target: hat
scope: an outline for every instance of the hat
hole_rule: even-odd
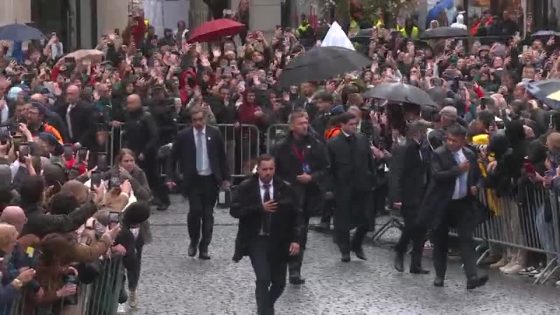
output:
[[[123,222],[127,224],[140,224],[147,220],[150,216],[150,207],[148,203],[142,202],[134,202],[127,207],[124,211]]]
[[[330,110],[331,115],[337,115],[341,114],[345,112],[343,105],[338,105],[334,107]]]

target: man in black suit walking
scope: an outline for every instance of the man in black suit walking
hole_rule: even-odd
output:
[[[236,241],[236,255],[243,256],[249,256],[256,276],[256,288],[255,292],[258,312],[259,315],[269,315],[274,314],[274,305],[277,299],[281,296],[286,284],[287,264],[290,256],[295,256],[299,254],[303,227],[303,217],[296,193],[288,183],[275,178],[275,159],[269,155],[262,155],[257,162],[257,174],[241,183],[234,191],[230,211],[232,216],[239,219],[239,228]]]
[[[228,189],[230,185],[230,173],[226,159],[224,141],[220,132],[217,128],[206,125],[204,109],[196,107],[191,110],[192,127],[181,131],[177,136],[173,146],[172,156],[167,174],[174,174],[177,161],[183,176],[183,193],[188,197],[189,205],[189,212],[187,220],[190,239],[190,244],[188,250],[188,256],[194,257],[199,249],[199,259],[209,260],[208,248],[212,237],[214,219],[213,214],[219,188]],[[168,180],[168,184],[171,188],[175,186],[175,181]]]
[[[476,155],[466,147],[466,129],[457,124],[449,127],[446,131],[446,141],[444,145],[436,149],[432,154],[430,180],[419,214],[419,223],[433,231],[433,240],[434,244],[433,259],[436,275],[434,286],[440,287],[444,285],[444,280],[447,267],[449,232],[450,227],[455,227],[458,233],[464,270],[467,278],[467,289],[472,289],[484,285],[488,280],[488,276],[479,277],[477,271],[473,235],[473,231],[476,225],[475,205],[474,203],[480,178],[480,172],[477,166]]]
[[[301,270],[303,259],[304,250],[306,246],[307,238],[307,233],[310,217],[321,209],[323,199],[324,183],[328,170],[328,163],[326,151],[326,147],[323,142],[309,134],[309,124],[307,112],[301,111],[295,111],[289,115],[290,134],[273,149],[274,154],[276,161],[276,172],[279,178],[290,183],[297,195],[304,215],[304,228],[300,254],[289,265],[289,280],[291,284],[300,285],[306,281],[301,277]]]
[[[60,117],[62,117],[66,125],[68,132],[69,139],[64,139],[66,143],[71,143],[77,146],[83,146],[87,147],[93,145],[96,128],[93,108],[91,104],[80,100],[81,89],[75,85],[69,85],[66,91],[66,103],[58,105],[55,110]]]
[[[394,264],[395,269],[400,272],[404,272],[404,255],[408,248],[409,243],[412,242],[412,252],[410,268],[410,273],[417,274],[426,274],[430,272],[422,269],[421,266],[422,255],[426,232],[425,228],[418,225],[417,220],[418,209],[422,202],[427,185],[428,179],[428,164],[427,155],[421,151],[421,145],[422,141],[425,137],[427,128],[421,121],[415,121],[408,126],[406,143],[397,145],[393,151],[393,156],[390,167],[389,188],[394,208],[401,210],[405,225],[399,240],[394,248],[396,253]]]
[[[375,184],[376,168],[369,142],[364,135],[357,133],[358,118],[350,113],[345,113],[340,116],[342,133],[328,141],[328,152],[331,169],[331,175],[333,179],[336,206],[334,217],[335,236],[341,252],[343,262],[349,262],[351,249],[362,261],[367,259],[362,248],[362,244],[369,227],[366,211],[371,199],[371,195]],[[355,227],[357,228],[352,240],[350,240],[350,230]]]

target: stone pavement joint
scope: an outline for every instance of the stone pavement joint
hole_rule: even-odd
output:
[[[307,282],[300,288],[288,285],[276,306],[276,315],[317,314],[509,314],[560,314],[557,289],[544,286],[533,286],[517,279],[490,273],[490,281],[486,286],[470,292],[465,289],[465,279],[458,263],[449,267],[445,288],[436,288],[432,286],[433,275],[421,276],[395,272],[392,266],[392,251],[370,245],[364,248],[369,261],[358,261],[354,256],[349,264],[341,263],[337,247],[333,244],[331,235],[310,231],[302,273]],[[210,250],[211,260],[205,261],[187,257],[188,237],[186,223],[187,203],[182,199],[173,195],[173,205],[165,212],[154,211],[151,219],[154,242],[144,248],[141,279],[138,292],[139,308],[128,313],[136,315],[175,314],[185,315],[226,314],[255,315],[254,294],[254,275],[248,257],[236,264],[232,260],[237,221],[231,217],[227,209],[217,209],[215,213],[216,226]],[[431,263],[428,259],[423,264],[431,269]]]

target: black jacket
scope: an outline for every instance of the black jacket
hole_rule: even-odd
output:
[[[452,152],[444,145],[435,150],[431,156],[430,169],[430,181],[420,209],[418,223],[423,226],[433,229],[437,228],[445,215],[445,211],[453,196],[457,177],[462,174],[454,157]],[[463,153],[471,165],[468,176],[468,187],[479,186],[481,177],[480,170],[478,167],[476,155],[469,149],[463,147]],[[475,197],[468,195],[474,202]]]
[[[139,110],[139,111],[127,113],[125,123],[123,127],[124,136],[123,137],[123,147],[129,148],[138,155],[141,154],[148,156],[157,152],[157,146],[159,138],[158,129],[155,120],[151,114],[143,110]]]
[[[196,181],[197,172],[196,165],[196,143],[195,143],[193,127],[189,127],[178,134],[173,144],[172,157],[168,166],[168,170],[167,174],[171,174],[173,179],[178,178],[174,167],[178,163],[180,171],[183,176],[184,188],[188,190],[192,186],[197,184]],[[226,158],[224,141],[220,132],[217,128],[207,125],[206,128],[206,142],[209,164],[213,175],[217,183],[220,184],[225,180],[230,180],[230,170]]]
[[[34,204],[22,204],[21,206],[24,210],[27,217],[27,222],[24,226],[21,235],[33,234],[41,238],[50,233],[64,233],[71,232],[79,228],[90,217],[97,211],[97,207],[91,202],[87,202],[79,208],[67,215],[55,215],[45,214],[43,209],[40,205]]]
[[[304,163],[308,164],[310,169],[310,174],[312,177],[312,184],[319,186],[324,186],[328,172],[329,162],[328,160],[326,146],[321,142],[310,135],[307,136],[298,143],[291,132],[287,137],[278,144],[272,151],[273,154],[276,159],[276,175],[280,178],[296,186],[300,185],[296,178],[299,175],[303,174],[303,165],[296,155],[295,150],[301,150],[303,154]]]
[[[84,146],[88,147],[94,143],[94,138],[96,129],[93,106],[89,103],[83,101],[79,101],[70,113],[72,132],[73,138],[64,139],[73,143],[78,142]],[[55,111],[63,120],[66,124],[66,116],[69,104],[65,103],[55,108]],[[67,134],[71,134],[69,130]],[[65,126],[69,129],[68,125]]]
[[[270,242],[272,253],[278,260],[287,260],[289,257],[289,247],[292,242],[301,244],[303,229],[303,218],[301,209],[298,205],[296,194],[289,184],[274,177],[273,182],[273,198],[278,204],[278,208],[276,212],[272,214],[271,221]],[[248,248],[250,243],[258,237],[264,212],[262,205],[258,176],[253,176],[243,182],[233,190],[230,214],[235,218],[239,218],[239,226],[236,241],[234,260],[238,261],[242,257],[248,255]]]
[[[351,188],[358,191],[371,191],[375,184],[377,169],[372,154],[369,141],[364,135],[356,134],[349,139],[341,132],[339,135],[331,139],[328,143],[328,151],[332,180],[335,188]],[[350,144],[353,140],[354,145]]]
[[[428,164],[425,157],[421,157],[420,149],[420,145],[411,139],[407,139],[405,143],[396,146],[393,151],[393,157],[391,161],[389,180],[389,189],[392,202],[401,202],[403,206],[407,208],[414,207],[419,207],[423,199],[427,183],[428,174]]]

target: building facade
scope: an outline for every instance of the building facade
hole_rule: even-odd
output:
[[[113,31],[117,28],[121,30],[126,26],[129,9],[129,0],[0,0],[0,26],[16,22],[21,23],[27,23],[42,30],[47,35],[55,32],[64,44],[67,51],[80,48],[94,48],[101,35]]]

